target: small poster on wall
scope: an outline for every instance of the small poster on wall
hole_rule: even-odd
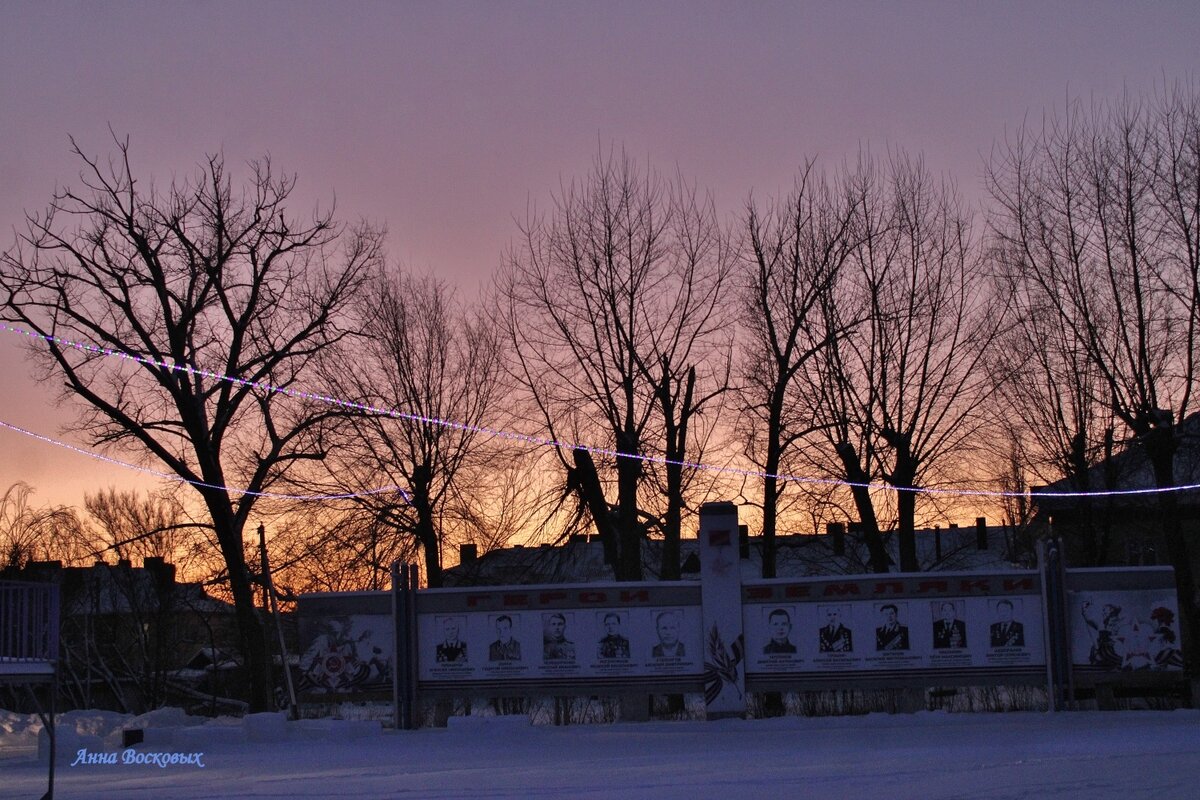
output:
[[[1072,660],[1074,664],[1109,671],[1166,671],[1183,670],[1183,660],[1179,636],[1177,602],[1173,593],[1161,590],[1110,590],[1070,592],[1070,621],[1072,633]]]
[[[308,694],[345,694],[391,690],[393,639],[391,617],[379,615],[338,615],[302,619],[300,639],[304,648],[299,663],[297,691]]]

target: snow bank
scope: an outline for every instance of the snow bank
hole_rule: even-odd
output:
[[[41,721],[36,714],[23,715],[0,709],[0,737],[10,736],[35,735],[42,725]]]
[[[468,716],[452,716],[447,719],[447,728],[458,734],[470,736],[505,736],[532,727],[530,719],[525,715],[472,715]]]
[[[209,718],[189,716],[181,708],[162,708],[137,716],[105,711],[70,711],[56,717],[56,752],[60,764],[70,764],[81,749],[93,753],[110,753],[124,750],[125,731],[142,731],[143,741],[132,748],[141,751],[167,750],[198,752],[247,743],[294,742],[333,742],[356,741],[381,734],[383,725],[379,721],[326,719],[289,721],[285,712],[253,714],[240,718],[230,717]],[[38,760],[45,765],[49,757],[49,737],[36,715],[22,715],[0,710],[0,749],[12,750],[31,748],[36,740]]]
[[[57,776],[56,797],[112,800],[141,796],[196,800],[212,797],[215,786],[225,795],[258,800],[286,797],[409,797],[513,800],[566,797],[582,800],[727,800],[732,797],[921,800],[1005,800],[1052,797],[1056,800],[1195,800],[1195,776],[1200,773],[1200,711],[975,714],[928,713],[706,722],[660,722],[560,727],[532,726],[522,717],[457,717],[447,728],[379,733],[378,723],[309,720],[280,724],[276,717],[173,726],[174,747],[137,746],[134,753],[202,754],[202,764],[95,763],[61,768]],[[3,791],[15,796],[39,796],[44,789],[45,769],[30,757],[3,758]],[[260,737],[273,730],[281,738],[249,744],[248,726]],[[71,732],[81,729],[100,730],[100,723],[80,725],[78,719]]]

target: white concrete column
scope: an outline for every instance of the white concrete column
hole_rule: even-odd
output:
[[[738,510],[735,504],[727,502],[705,503],[700,510],[699,548],[700,552],[704,658],[707,714],[709,719],[744,716],[746,711],[741,579],[738,548]]]

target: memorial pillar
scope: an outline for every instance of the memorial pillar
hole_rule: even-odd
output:
[[[738,547],[738,513],[736,504],[726,502],[705,503],[700,510],[699,549],[701,568],[702,607],[706,710],[708,719],[744,717],[746,712],[741,580]]]

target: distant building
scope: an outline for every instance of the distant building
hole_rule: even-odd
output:
[[[603,547],[595,537],[577,536],[560,545],[516,546],[494,550],[475,558],[472,545],[465,550],[460,564],[443,571],[444,586],[580,583],[613,580],[613,571],[604,561]],[[977,523],[974,527],[917,530],[918,560],[924,570],[963,571],[1013,568],[1013,530],[1003,527]],[[868,573],[868,553],[853,525],[833,525],[823,534],[793,534],[776,536],[778,577],[797,577]],[[749,536],[743,527],[740,544],[742,580],[761,577],[762,538]],[[698,541],[685,538],[681,543],[681,570],[683,579],[699,579]],[[659,580],[662,541],[652,540],[643,543],[643,566],[646,580]],[[893,562],[892,571],[896,571],[899,562],[897,537],[885,533],[885,543]]]
[[[1074,483],[1065,480],[1032,489],[1032,498],[1036,507],[1035,528],[1039,535],[1049,532],[1062,537],[1066,545],[1069,565],[1078,567],[1119,565],[1146,566],[1169,564],[1169,560],[1163,535],[1158,495],[1152,493],[1098,497],[1078,496],[1054,497],[1046,495],[1076,492],[1081,484],[1090,492],[1139,490],[1157,488],[1153,471],[1142,447],[1135,442],[1112,457],[1092,467],[1086,475],[1086,482]],[[1174,474],[1176,485],[1200,485],[1200,412],[1186,418],[1176,431],[1179,447],[1175,455]],[[1186,537],[1200,536],[1200,488],[1176,492],[1177,511]]]
[[[199,653],[232,650],[237,637],[232,605],[209,595],[201,584],[176,582],[176,568],[161,558],[147,557],[139,568],[124,559],[115,565],[100,562],[88,567],[63,567],[59,561],[32,562],[19,570],[6,570],[0,578],[58,583],[60,595],[59,685],[70,705],[138,712],[169,701],[179,705],[203,705],[204,694],[225,696],[230,687],[207,685],[217,677],[208,670],[187,669]]]

